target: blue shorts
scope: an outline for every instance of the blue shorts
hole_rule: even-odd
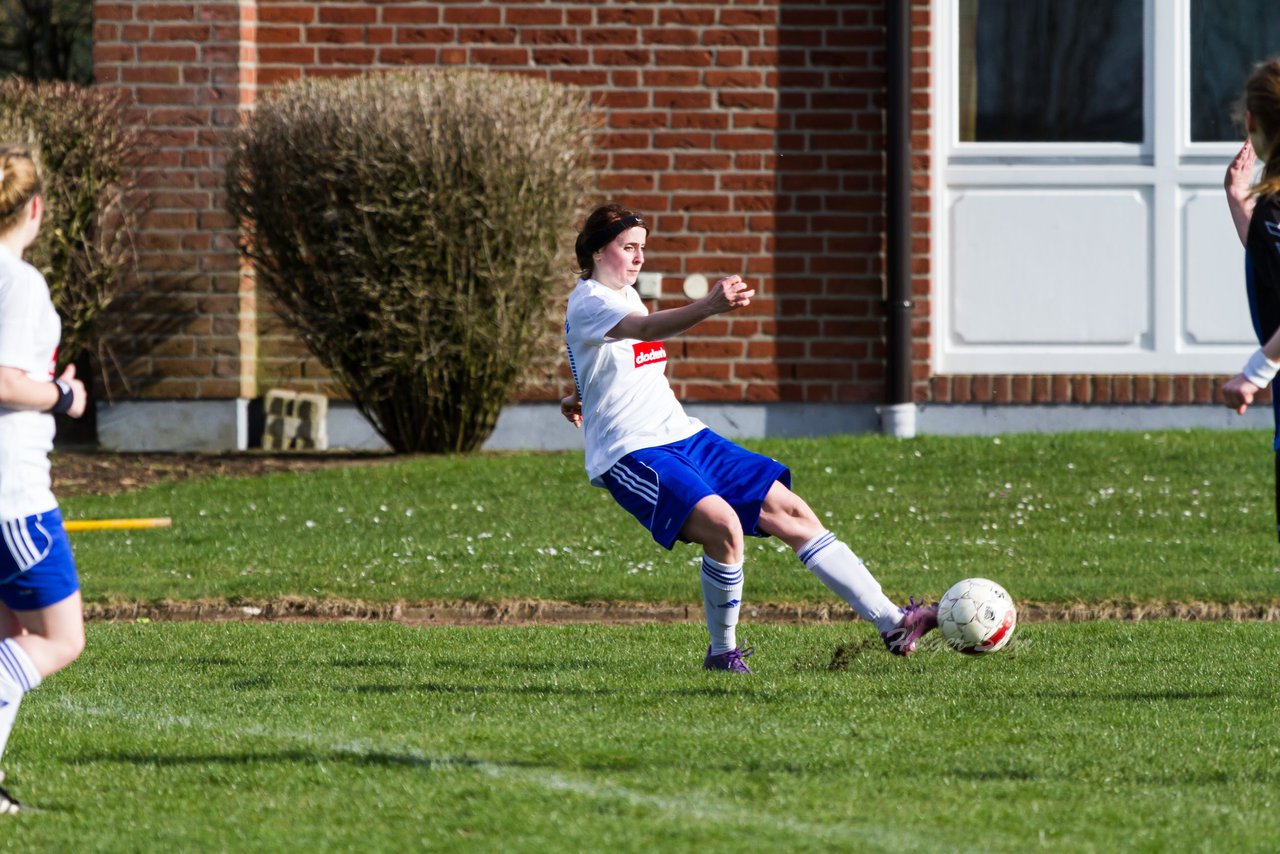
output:
[[[0,600],[13,611],[39,610],[64,600],[80,589],[71,548],[59,510],[55,509],[21,519],[0,521],[0,533],[4,534],[0,547]]]
[[[769,536],[757,529],[762,504],[773,484],[779,480],[789,489],[792,475],[787,467],[773,459],[747,450],[705,428],[690,438],[666,445],[638,450],[626,455],[603,475],[604,484],[616,501],[648,529],[657,543],[668,549],[672,548],[695,505],[709,495],[718,495],[732,507],[739,518],[744,533],[754,536]]]

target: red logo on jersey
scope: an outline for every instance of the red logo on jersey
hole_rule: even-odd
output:
[[[635,367],[639,368],[647,365],[667,361],[667,356],[664,345],[660,340],[653,342],[640,342],[633,345],[635,357]]]

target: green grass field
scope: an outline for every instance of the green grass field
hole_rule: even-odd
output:
[[[887,656],[872,628],[862,623],[794,626],[754,624],[745,610],[738,637],[755,648],[750,678],[701,671],[706,631],[698,622],[637,626],[417,627],[384,622],[91,623],[85,656],[28,697],[4,760],[10,788],[40,811],[5,819],[0,848],[19,850],[932,851],[1270,851],[1280,848],[1280,685],[1274,677],[1280,634],[1273,622],[1024,623],[1006,652],[974,660],[931,642],[907,661]],[[697,603],[696,551],[663,552],[599,490],[586,487],[578,454],[425,458],[248,480],[220,479],[63,502],[67,517],[172,515],[172,529],[74,536],[87,601],[345,599],[385,602],[529,599]],[[938,594],[967,574],[996,577],[1022,602],[1280,603],[1268,438],[1258,433],[1156,433],[893,440],[871,437],[752,443],[793,466],[796,488],[862,554],[893,595]],[[834,597],[771,540],[750,543],[746,602],[835,603]]]
[[[754,627],[744,633],[757,650],[750,679],[697,670],[702,633],[696,626],[419,629],[384,624],[272,625],[201,624],[95,625],[84,661],[32,696],[7,764],[11,779],[44,810],[7,820],[5,846],[14,850],[410,850],[427,848],[520,851],[1023,851],[1043,845],[1056,850],[1273,850],[1280,839],[1280,721],[1275,670],[1280,638],[1270,625],[1148,622],[1026,626],[1009,652],[977,661],[932,645],[906,661],[891,658],[863,631],[852,644],[847,627]]]
[[[698,602],[697,549],[684,545],[667,554],[602,490],[587,485],[579,454],[422,458],[376,466],[177,484],[106,498],[74,498],[63,503],[67,518],[172,515],[173,529],[127,533],[84,533],[74,541],[89,600],[232,599],[287,595],[391,601],[537,599]],[[875,437],[750,443],[792,466],[795,486],[829,526],[859,553],[893,596],[939,596],[951,582],[970,575],[995,576],[1021,601],[1277,601],[1280,582],[1275,538],[1270,443],[1259,433],[1180,433],[938,438],[902,442]],[[752,540],[748,545],[746,596],[755,602],[837,602],[777,540]]]

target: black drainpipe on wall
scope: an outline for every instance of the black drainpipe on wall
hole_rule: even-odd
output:
[[[885,434],[906,439],[915,436],[916,408],[913,397],[911,324],[913,307],[911,284],[911,0],[884,0],[886,24],[886,241],[884,306],[887,352],[885,405],[881,409],[881,430]]]

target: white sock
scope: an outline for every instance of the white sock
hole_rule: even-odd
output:
[[[701,579],[707,625],[710,636],[712,654],[721,654],[737,648],[736,627],[738,620],[744,583],[743,563],[723,564],[705,555],[702,560]]]
[[[2,755],[13,727],[19,705],[24,694],[38,686],[41,681],[41,676],[26,653],[11,637],[0,642],[0,755]]]
[[[896,627],[902,620],[903,611],[884,595],[880,585],[850,548],[830,532],[824,531],[803,545],[796,553],[801,562],[829,588],[848,604],[864,619],[874,624],[881,633]]]

